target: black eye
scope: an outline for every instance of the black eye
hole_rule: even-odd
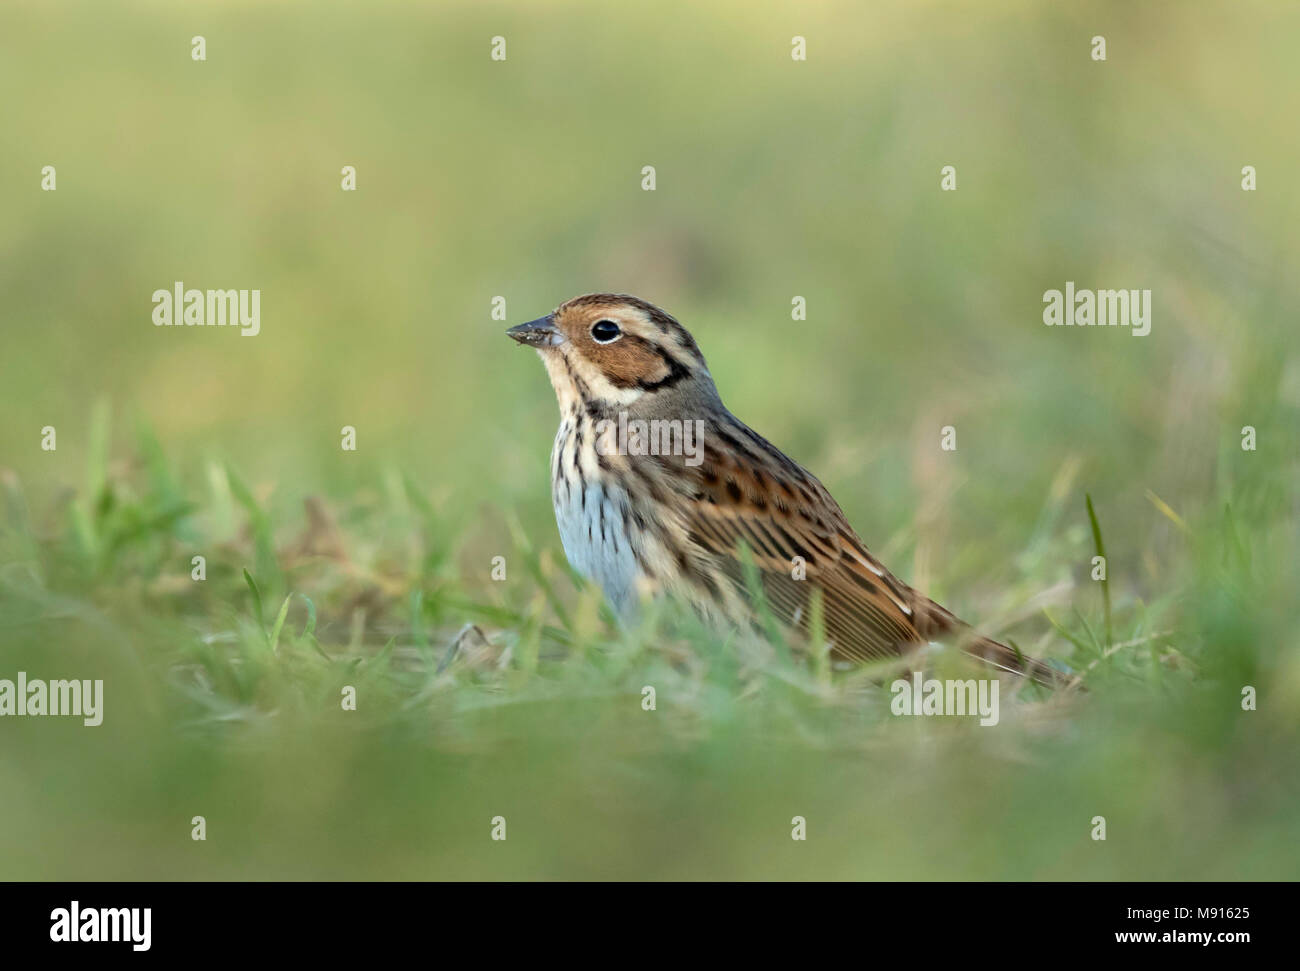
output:
[[[591,335],[596,342],[604,344],[612,342],[621,336],[621,331],[617,323],[611,320],[603,319],[596,322],[591,329]]]

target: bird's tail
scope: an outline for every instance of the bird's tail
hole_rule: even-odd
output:
[[[1027,677],[1048,688],[1063,688],[1070,679],[1070,675],[1039,659],[1026,656],[1012,647],[1003,644],[990,638],[967,631],[965,639],[961,645],[964,652],[998,669]]]
[[[1066,686],[1072,679],[1070,674],[1036,658],[1024,655],[1019,650],[980,634],[937,603],[914,592],[916,598],[913,603],[915,620],[921,633],[928,638],[947,641],[958,645],[963,652],[1000,670],[1029,678],[1046,687],[1057,688]]]

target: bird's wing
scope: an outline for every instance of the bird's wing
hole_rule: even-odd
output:
[[[810,474],[744,426],[722,430],[727,448],[705,450],[705,460],[693,479],[693,492],[683,499],[686,537],[701,569],[714,569],[747,595],[741,549],[748,548],[768,602],[776,616],[786,624],[807,629],[811,589],[822,589],[825,630],[835,652],[860,661],[896,656],[904,645],[924,642],[929,602],[889,574],[855,534],[829,492]]]

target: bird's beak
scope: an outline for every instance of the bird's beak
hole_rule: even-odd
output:
[[[511,327],[505,332],[519,343],[539,348],[554,346],[563,343],[564,337],[554,324],[553,315],[547,316]]]

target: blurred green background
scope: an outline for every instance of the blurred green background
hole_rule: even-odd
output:
[[[1297,865],[1300,392],[1295,94],[1300,8],[1288,3],[672,3],[647,6],[565,3],[10,3],[0,8],[0,406],[0,676],[105,678],[106,722],[94,730],[60,719],[0,719],[0,878],[958,878],[1294,878]],[[547,488],[556,405],[540,364],[501,333],[581,292],[630,291],[673,312],[697,337],[728,407],[823,479],[867,543],[901,575],[982,626],[1088,673],[1086,698],[1006,700],[998,729],[888,718],[888,695],[865,676],[822,677],[799,660],[711,637],[672,613],[620,632],[565,572]],[[179,280],[194,288],[261,288],[262,333],[152,326],[151,292]],[[1153,290],[1152,333],[1043,327],[1042,294],[1065,285]],[[1113,618],[1107,631],[1084,494],[1106,536]],[[481,624],[493,657],[438,665],[465,623]],[[357,713],[339,711],[340,685],[361,684]],[[1242,685],[1259,689],[1259,711],[1240,711]],[[790,840],[791,816],[808,817],[808,842]],[[957,427],[958,451],[939,451],[941,426]],[[208,581],[188,577],[194,553],[208,556]],[[956,166],[958,191],[939,191],[941,166]],[[488,839],[493,815],[508,818],[509,840]],[[1259,191],[1241,191],[1241,166],[1257,167]],[[358,451],[339,449],[341,426],[357,427]],[[43,165],[57,167],[57,192],[39,191]],[[640,710],[644,684],[659,688],[658,711]],[[342,166],[357,166],[357,192],[340,191]],[[1107,816],[1107,842],[1089,839],[1092,816]],[[791,61],[791,36],[807,37],[808,61]],[[208,842],[189,839],[195,814],[208,818]],[[1258,451],[1240,449],[1242,426],[1257,428]],[[657,190],[641,191],[641,166],[656,166]],[[206,37],[207,61],[191,61],[191,36]],[[492,297],[506,297],[509,321],[491,320]],[[57,452],[39,448],[44,425],[57,428]],[[1107,61],[1090,59],[1094,34],[1107,37]],[[489,578],[495,555],[510,565],[505,584]],[[808,320],[790,320],[793,296],[807,298]],[[507,61],[489,59],[495,35],[506,37]]]

